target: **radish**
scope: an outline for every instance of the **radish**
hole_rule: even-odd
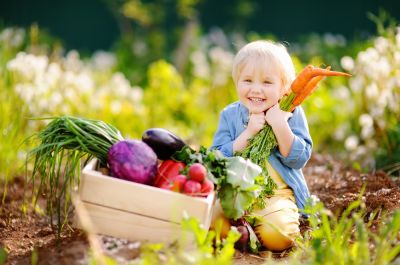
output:
[[[208,179],[205,179],[203,183],[201,185],[201,192],[200,190],[201,194],[202,194],[206,196],[211,193],[214,189],[214,183]]]
[[[181,192],[183,190],[184,186],[187,181],[187,177],[184,175],[180,174],[171,178],[172,190],[177,192]]]
[[[198,182],[191,180],[187,180],[184,186],[184,193],[190,195],[194,196],[195,195],[200,193],[201,188],[201,184]]]
[[[241,235],[241,236],[237,242],[235,243],[235,247],[239,249],[240,250],[244,251],[246,249],[249,239],[249,232],[246,226],[242,225],[236,227],[238,231]]]
[[[189,168],[188,175],[190,179],[201,183],[202,182],[203,182],[206,177],[207,173],[205,166],[200,163],[193,163]]]

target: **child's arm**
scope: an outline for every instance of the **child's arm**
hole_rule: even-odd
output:
[[[270,126],[271,126],[278,143],[278,147],[281,154],[285,157],[289,155],[292,145],[295,136],[290,128],[288,123],[288,119],[292,116],[292,113],[284,111],[280,109],[279,104],[276,104],[267,111],[265,115],[265,119]]]
[[[288,155],[284,156],[278,148],[274,150],[275,155],[280,159],[282,163],[288,167],[295,169],[299,169],[303,168],[311,156],[312,148],[312,140],[310,135],[306,118],[303,109],[299,106],[293,111],[293,115],[288,121],[288,125],[293,134],[293,140]]]
[[[265,120],[264,113],[261,113],[257,114],[251,114],[249,120],[247,127],[239,136],[239,137],[234,140],[233,145],[233,151],[235,154],[235,152],[243,150],[248,144],[248,139],[249,139],[255,135],[263,128],[265,124]]]

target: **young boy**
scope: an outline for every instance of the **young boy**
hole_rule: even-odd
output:
[[[292,82],[295,78],[294,66],[289,54],[284,46],[270,41],[254,41],[241,48],[235,57],[233,64],[232,76],[238,93],[239,101],[228,105],[221,114],[217,131],[214,137],[212,149],[218,149],[227,157],[233,156],[235,152],[243,150],[248,145],[248,139],[255,135],[268,123],[272,128],[278,143],[278,147],[272,151],[266,162],[266,166],[269,174],[278,186],[274,195],[265,198],[267,208],[256,210],[251,214],[261,217],[263,222],[257,225],[254,230],[262,244],[267,248],[274,251],[281,251],[290,247],[295,239],[299,234],[299,219],[298,208],[303,209],[309,194],[308,188],[301,170],[311,156],[312,142],[304,112],[300,106],[291,113],[283,111],[279,108],[279,101],[289,90]],[[221,207],[217,204],[213,219],[222,215]]]

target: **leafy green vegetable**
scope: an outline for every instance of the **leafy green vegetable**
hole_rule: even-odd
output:
[[[260,167],[250,161],[240,157],[233,157],[231,158],[227,158],[227,174],[225,179],[221,180],[218,184],[218,196],[220,199],[221,205],[225,215],[229,218],[236,219],[241,218],[254,202],[260,193],[260,186],[255,183],[255,178],[260,175],[262,171]]]

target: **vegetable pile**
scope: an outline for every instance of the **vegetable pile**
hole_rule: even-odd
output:
[[[51,224],[54,229],[53,215],[57,217],[56,221],[59,235],[70,211],[70,193],[79,185],[81,169],[81,159],[84,158],[86,162],[93,158],[97,158],[101,168],[108,167],[112,177],[158,187],[187,194],[193,196],[206,196],[214,191],[214,183],[207,177],[209,170],[200,163],[179,163],[168,159],[177,151],[181,150],[186,145],[181,139],[165,129],[155,128],[147,130],[143,135],[143,140],[131,139],[124,139],[116,128],[101,121],[66,116],[47,118],[52,121],[41,131],[32,137],[39,141],[39,145],[28,153],[27,164],[33,158],[33,169],[31,179],[34,184],[39,176],[40,186],[34,189],[36,193],[36,204],[38,196],[47,193],[47,210],[51,218]],[[167,159],[158,166],[158,159]],[[173,168],[169,169],[172,162]]]

